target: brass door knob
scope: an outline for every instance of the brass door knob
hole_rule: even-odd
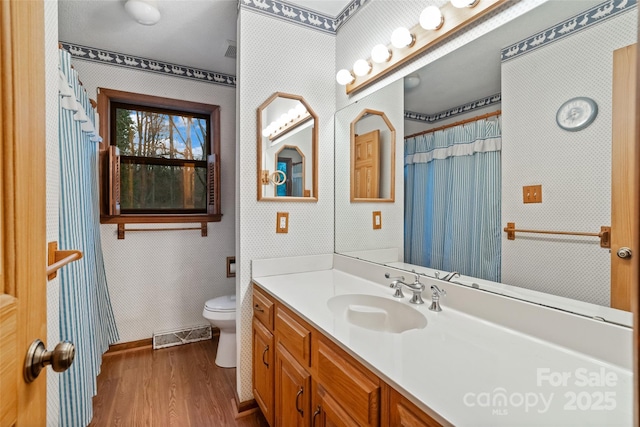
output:
[[[47,351],[42,340],[36,339],[30,346],[25,360],[24,373],[25,382],[29,383],[35,380],[38,376],[43,368],[50,364],[54,372],[63,372],[67,370],[73,362],[75,354],[75,348],[74,344],[68,341],[63,341],[57,344],[53,351]]]

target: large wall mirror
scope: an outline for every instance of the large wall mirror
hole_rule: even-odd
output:
[[[384,201],[391,202],[395,201],[395,177],[396,131],[390,120],[384,112],[371,109],[365,109],[351,122],[350,129],[351,161],[351,202],[360,202]]]
[[[258,200],[281,201],[285,200],[302,201],[317,201],[317,138],[318,120],[316,114],[301,96],[277,92],[265,101],[257,110],[257,124]]]
[[[621,85],[616,76],[629,74],[618,67],[633,67],[632,61],[617,61],[620,51],[637,42],[637,8],[625,1],[551,0],[407,76],[395,95],[387,94],[386,99],[404,99],[404,125],[398,127],[397,154],[400,166],[394,175],[401,183],[396,204],[401,203],[405,218],[393,227],[393,238],[380,239],[370,230],[348,228],[340,213],[346,197],[344,172],[336,170],[336,252],[409,270],[416,269],[432,276],[437,271],[459,271],[462,276],[453,280],[465,285],[624,325],[632,325],[632,315],[615,295],[619,280],[616,240],[622,244],[625,238],[616,236],[616,223],[625,218],[626,210],[614,201],[620,180],[611,176],[627,167],[615,153],[617,141],[613,133],[624,125],[615,123],[621,112],[614,88]],[[578,97],[590,98],[598,107],[597,117],[586,126],[567,131],[555,119],[564,103]],[[353,114],[353,105],[336,112],[336,169],[344,150],[338,144],[350,130],[344,124]],[[579,235],[515,233],[515,241],[503,229],[513,222],[516,229],[575,232]],[[597,235],[605,225],[612,228],[612,248],[603,247]],[[525,186],[541,187],[541,203],[529,203]],[[358,101],[360,112],[376,92]],[[450,233],[440,245],[433,243],[439,233]],[[422,182],[407,177],[422,174]],[[418,193],[429,191],[429,197],[416,197]],[[389,112],[389,108],[378,104],[378,110]],[[448,167],[437,163],[452,160]],[[454,203],[452,194],[462,194]],[[473,180],[477,187],[466,185]]]

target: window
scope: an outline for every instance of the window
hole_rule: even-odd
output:
[[[101,133],[105,137],[102,148],[104,161],[102,174],[103,182],[102,212],[101,219],[103,223],[152,222],[188,222],[219,221],[221,217],[219,197],[219,106],[202,104],[103,89],[99,89],[98,110],[101,120]]]

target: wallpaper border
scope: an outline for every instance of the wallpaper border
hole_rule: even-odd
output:
[[[167,62],[101,49],[60,41],[61,47],[70,53],[73,58],[76,59],[106,64],[176,77],[235,88],[236,86],[236,76],[214,71],[205,70]]]
[[[404,118],[410,120],[422,122],[432,123],[450,118],[460,114],[468,113],[474,110],[487,107],[491,105],[501,103],[501,93],[496,94],[492,95],[458,106],[452,108],[432,115],[409,111],[408,110],[404,112]]]
[[[330,34],[335,35],[339,29],[348,19],[354,15],[358,9],[368,1],[366,0],[353,0],[335,17],[325,14],[280,0],[238,0],[239,7],[258,12],[277,19],[280,19],[312,29]]]
[[[608,0],[548,28],[511,45],[501,50],[501,62],[505,62],[530,52],[564,38],[586,28],[599,23],[628,11],[637,6],[637,0]]]

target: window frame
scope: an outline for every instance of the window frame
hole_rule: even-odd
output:
[[[193,102],[134,93],[102,88],[98,88],[98,108],[100,133],[104,140],[100,144],[100,219],[101,224],[147,223],[178,223],[217,222],[221,221],[220,196],[220,107],[216,105]],[[112,125],[111,121],[112,103],[127,104],[133,107],[138,106],[153,109],[168,110],[178,113],[194,114],[207,116],[209,120],[209,147],[210,153],[213,157],[213,188],[210,188],[210,181],[207,182],[207,192],[213,195],[213,204],[207,206],[209,213],[139,213],[109,214],[109,204],[113,183],[110,179],[109,172],[112,166],[108,155],[111,144]]]

